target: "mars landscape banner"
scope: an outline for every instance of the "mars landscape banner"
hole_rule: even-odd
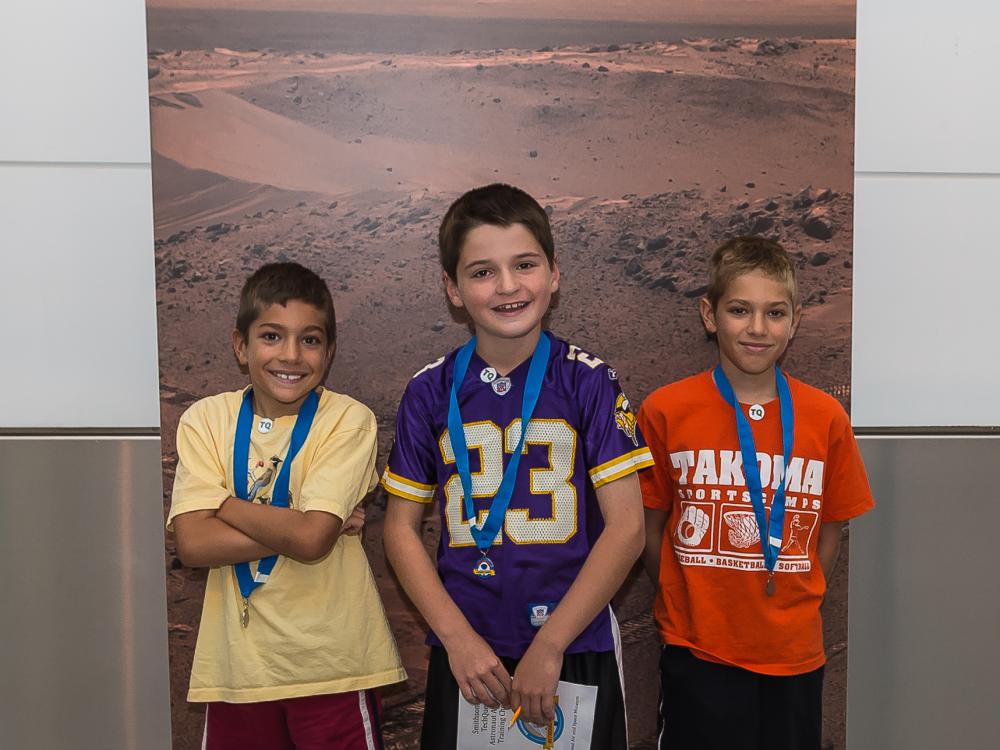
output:
[[[391,443],[397,402],[410,375],[467,339],[466,328],[449,317],[437,262],[436,229],[450,201],[471,187],[504,180],[533,193],[551,217],[562,274],[561,301],[550,322],[555,333],[614,365],[634,405],[659,385],[709,367],[715,354],[696,315],[712,247],[735,234],[761,234],[779,239],[797,259],[805,317],[785,362],[786,370],[850,403],[855,6],[842,0],[729,1],[451,0],[423,3],[400,0],[147,0],[165,505],[175,470],[174,433],[179,415],[197,398],[244,385],[229,346],[240,288],[247,275],[265,262],[291,259],[316,269],[332,287],[338,316],[338,349],[328,385],[369,405],[380,420],[380,468]],[[426,657],[423,626],[387,570],[380,543],[384,496],[376,493],[369,508],[365,545],[411,680],[384,693],[387,748],[416,748]],[[204,711],[184,702],[206,571],[183,568],[168,537],[166,553],[174,749],[200,748]],[[616,599],[623,633],[630,728],[635,748],[651,747],[655,733],[657,643],[648,582],[636,575]],[[827,657],[825,744],[844,747],[847,587],[845,554],[824,605]],[[426,544],[437,544],[437,520],[429,519]]]

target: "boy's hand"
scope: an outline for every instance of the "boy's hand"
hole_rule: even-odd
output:
[[[563,652],[556,647],[536,638],[519,663],[514,675],[511,696],[511,706],[522,706],[522,718],[536,725],[544,726],[555,718],[554,699],[563,662]]]
[[[362,505],[358,504],[355,508],[352,513],[344,522],[341,528],[340,535],[356,536],[361,534],[364,528],[365,516],[365,511]]]
[[[505,707],[510,708],[510,698],[511,678],[503,664],[488,644],[477,634],[473,633],[460,640],[449,643],[446,648],[452,673],[456,680],[463,696],[469,703],[476,705],[481,703],[491,708]]]

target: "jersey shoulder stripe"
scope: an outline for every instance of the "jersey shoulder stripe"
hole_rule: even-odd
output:
[[[594,486],[596,488],[653,465],[654,461],[649,448],[644,447],[613,459],[589,470],[589,475]]]
[[[390,494],[402,497],[416,502],[429,503],[433,501],[437,485],[423,484],[393,473],[388,466],[381,479],[381,484]]]

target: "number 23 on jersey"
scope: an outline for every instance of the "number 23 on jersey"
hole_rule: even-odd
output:
[[[549,496],[551,504],[548,516],[535,517],[525,508],[508,508],[502,529],[492,543],[501,544],[505,535],[515,544],[563,544],[577,532],[577,491],[572,482],[577,435],[574,429],[563,419],[533,419],[529,422],[522,455],[527,453],[529,446],[546,446],[548,459],[547,465],[529,468],[529,490],[532,495]],[[513,453],[520,436],[521,420],[516,418],[504,429],[492,421],[482,421],[464,424],[467,447],[480,458],[480,470],[472,473],[472,490],[474,498],[492,498],[500,487],[504,468],[503,455]],[[469,520],[463,518],[462,487],[457,471],[444,485],[445,515],[451,546],[475,546]],[[454,464],[455,460],[447,428],[438,441],[445,465]],[[478,510],[477,524],[485,520],[488,510]]]

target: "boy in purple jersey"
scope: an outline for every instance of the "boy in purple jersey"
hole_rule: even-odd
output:
[[[459,690],[467,702],[521,709],[524,720],[543,725],[552,720],[558,680],[599,686],[592,747],[626,750],[627,739],[616,622],[608,604],[640,553],[643,538],[642,507],[636,471],[653,464],[614,371],[598,359],[542,330],[542,322],[560,282],[548,216],[533,198],[517,188],[496,184],[470,191],[450,206],[438,234],[448,300],[468,315],[476,335],[474,341],[424,368],[412,378],[399,405],[395,441],[382,482],[391,495],[385,526],[385,551],[406,591],[429,623],[431,649],[422,740],[424,750],[456,747]],[[437,499],[441,511],[442,529],[436,571],[422,544],[421,523],[426,508]]]

